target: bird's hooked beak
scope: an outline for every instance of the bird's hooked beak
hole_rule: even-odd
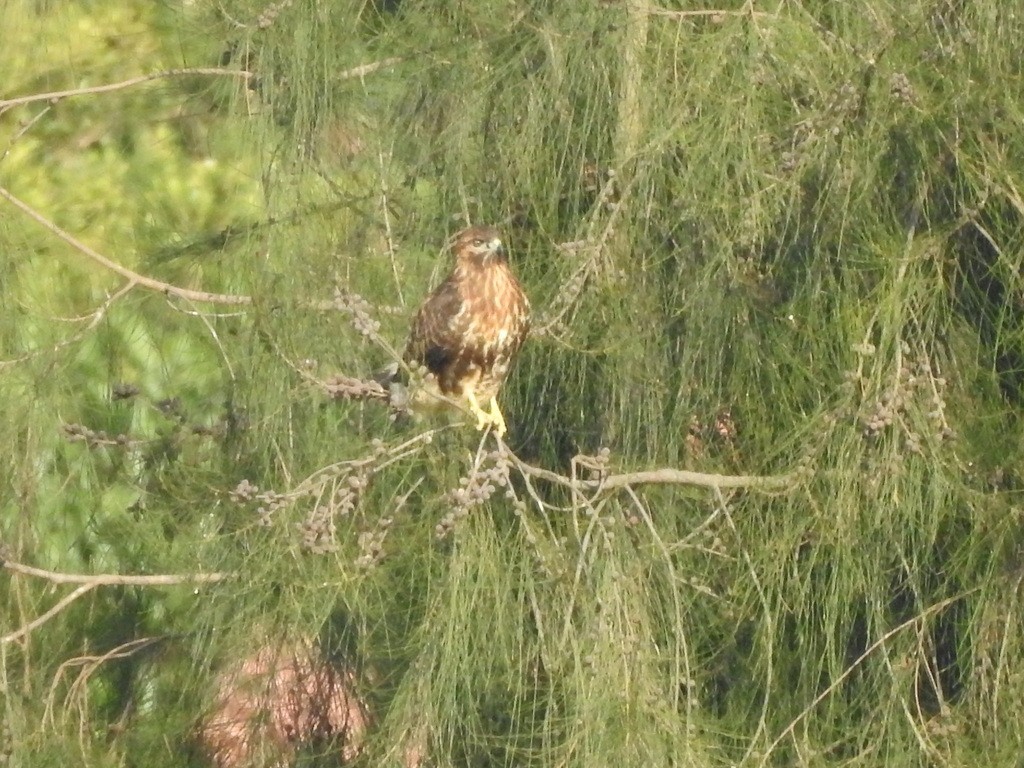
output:
[[[507,252],[503,243],[499,238],[494,238],[487,242],[490,257],[488,260],[496,259],[503,260],[507,258]]]

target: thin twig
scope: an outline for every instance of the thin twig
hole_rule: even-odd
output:
[[[76,657],[63,662],[58,669],[52,681],[43,715],[43,721],[53,727],[54,722],[55,699],[65,671],[75,667],[85,667],[74,680],[65,696],[63,709],[65,713],[70,709],[72,697],[80,694],[82,689],[97,668],[107,661],[126,658],[165,639],[160,637],[146,637],[128,641],[100,655],[88,655]]]
[[[249,80],[257,76],[254,72],[221,68],[179,68],[141,75],[120,82],[29,95],[0,100],[0,113],[12,107],[42,101],[56,101],[66,98],[87,95],[113,92],[160,79],[185,76],[217,76],[232,77]],[[333,76],[336,81],[362,77],[380,69],[388,68],[402,61],[401,57],[391,57],[376,62],[372,62],[341,71]]]
[[[0,360],[0,369],[21,363],[43,354],[55,352],[74,343],[82,338],[100,323],[112,305],[119,299],[130,291],[136,284],[132,281],[128,281],[125,285],[112,294],[96,309],[90,314],[80,318],[74,318],[71,322],[80,322],[90,317],[90,322],[82,329],[68,338],[64,339],[52,347],[34,350],[25,354],[20,357],[8,360]]]
[[[862,653],[827,687],[804,708],[778,735],[763,753],[758,768],[764,768],[769,762],[773,752],[784,739],[793,732],[797,725],[809,715],[811,711],[827,698],[832,695],[849,676],[872,654],[884,645],[889,639],[933,614],[939,612],[979,591],[981,587],[976,587],[940,601],[927,608],[917,615],[907,620],[885,633]]]
[[[0,646],[20,639],[52,618],[73,602],[100,585],[96,583],[85,583],[60,600],[48,610],[16,631],[0,637]],[[9,564],[5,562],[5,567]]]
[[[607,179],[599,191],[592,210],[583,240],[572,243],[572,250],[590,251],[587,257],[573,272],[532,332],[534,336],[554,335],[555,330],[564,326],[566,316],[575,309],[587,283],[597,271],[617,222],[623,212],[632,188],[632,182],[620,189],[618,175],[609,171]],[[600,235],[597,230],[601,220],[601,212],[610,211]]]
[[[766,665],[761,712],[757,726],[746,752],[740,762],[744,763],[755,751],[758,738],[767,731],[767,721],[774,674],[774,623],[771,607],[756,570],[729,511],[728,504],[720,488],[716,486],[714,490],[718,506],[722,513],[735,538],[742,557],[750,574],[751,581],[757,593],[764,612],[764,625],[763,632],[766,638],[767,647],[765,653]]]
[[[230,574],[222,573],[170,574],[154,575],[86,574],[73,574],[50,571],[7,560],[0,560],[0,566],[13,573],[44,579],[55,584],[76,584],[81,585],[64,597],[48,610],[15,631],[0,638],[0,645],[18,640],[54,617],[77,599],[98,587],[115,585],[150,586],[166,586],[187,583],[211,583],[227,579]]]
[[[160,79],[184,76],[223,76],[241,78],[247,80],[255,77],[255,73],[243,70],[236,70],[220,68],[182,68],[162,71],[134,77],[120,82],[22,96],[9,99],[0,99],[0,112],[13,107],[43,101],[54,101],[77,96],[113,92]]]
[[[403,61],[402,57],[390,57],[379,61],[357,66],[340,72],[334,75],[332,79],[339,80],[345,80],[355,78],[361,78],[366,75],[381,69],[389,68]]]
[[[660,552],[666,569],[669,575],[669,584],[672,594],[672,600],[675,636],[679,649],[672,659],[673,667],[673,679],[685,681],[685,686],[673,686],[674,706],[678,711],[679,707],[678,699],[681,687],[686,689],[685,711],[686,715],[685,726],[687,734],[692,731],[695,704],[692,683],[693,677],[684,621],[682,616],[683,602],[679,592],[679,578],[669,549],[654,524],[652,515],[635,490],[631,487],[627,487],[627,492],[646,527],[652,540]],[[679,665],[681,655],[682,669]]]
[[[590,506],[589,524],[580,542],[580,549],[572,584],[569,594],[569,601],[567,606],[564,610],[564,618],[559,649],[564,650],[570,639],[570,635],[575,614],[575,605],[577,597],[580,592],[580,586],[585,568],[587,564],[590,545],[595,528],[600,524],[600,510]],[[577,515],[573,514],[574,524],[577,519]]]
[[[215,583],[232,577],[234,574],[222,572],[143,575],[97,574],[76,574],[57,572],[34,567],[8,560],[1,560],[0,566],[14,573],[44,579],[55,584],[79,584],[93,587],[118,585],[139,586],[168,586],[192,583]]]
[[[160,293],[190,301],[232,305],[247,305],[252,303],[252,297],[243,295],[219,294],[182,288],[135,272],[105,257],[45,217],[33,208],[15,196],[4,187],[0,187],[0,195],[30,218],[92,260],[109,270],[141,286]]]
[[[52,105],[47,105],[41,109],[38,113],[24,123],[11,139],[8,143],[8,146],[0,157],[0,163],[5,160],[13,147],[24,135],[26,135],[37,122],[50,111]]]
[[[215,328],[206,315],[206,313],[195,313],[206,327],[210,335],[213,339],[220,352],[232,384],[237,380],[228,354]]]
[[[419,433],[387,451],[383,456],[373,456],[340,461],[320,468],[300,482],[285,495],[290,499],[306,496],[317,492],[324,482],[340,474],[364,468],[370,468],[375,472],[422,449],[426,445],[431,443],[435,435],[452,428],[451,426],[441,426]]]
[[[713,21],[729,16],[761,18],[770,17],[775,14],[767,12],[751,10],[747,7],[739,10],[706,9],[694,10],[673,10],[651,5],[644,4],[638,7],[648,15],[678,19],[708,17]]]
[[[390,263],[395,282],[396,290],[400,305],[404,307],[406,303],[402,290],[400,277],[395,256],[396,252],[389,210],[388,190],[386,176],[386,170],[383,153],[378,151],[378,156],[380,168],[381,200],[382,217],[385,229],[385,235]]]

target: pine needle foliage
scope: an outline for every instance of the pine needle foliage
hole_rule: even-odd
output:
[[[881,2],[578,3],[417,0],[50,4],[16,0],[0,7],[0,70],[10,73],[0,94],[0,398],[6,403],[0,469],[0,751],[8,765],[238,765],[204,738],[232,701],[246,703],[250,764],[450,766],[970,766],[1005,763],[1020,753],[1024,695],[1019,486],[1024,339],[1024,83],[1019,52],[1024,16],[1002,0]],[[499,225],[535,309],[534,332],[501,398],[510,428],[507,447],[448,416],[397,419],[380,400],[337,397],[336,375],[364,381],[401,348],[416,304],[447,269],[444,242],[467,222]],[[146,83],[15,103],[4,101],[178,69]],[[124,278],[86,254],[89,249],[166,287]],[[717,474],[719,481],[636,474],[661,468]],[[231,688],[236,669],[267,678]]]

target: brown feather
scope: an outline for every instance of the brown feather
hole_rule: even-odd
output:
[[[529,302],[512,272],[503,251],[494,249],[494,243],[499,243],[497,231],[490,227],[473,227],[456,235],[453,246],[456,259],[455,267],[445,280],[434,289],[419,309],[413,323],[404,358],[411,364],[425,365],[434,376],[441,392],[448,396],[462,396],[470,386],[481,401],[496,397],[529,330]]]

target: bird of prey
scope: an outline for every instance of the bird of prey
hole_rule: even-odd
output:
[[[497,396],[528,333],[530,318],[529,302],[508,264],[507,254],[497,230],[490,226],[474,226],[459,232],[452,241],[454,264],[452,271],[429,295],[417,311],[403,357],[411,367],[425,367],[429,374],[426,396],[437,401],[437,394],[447,398],[463,398],[476,419],[478,430],[492,425],[499,437],[506,433],[506,423],[497,403]]]

